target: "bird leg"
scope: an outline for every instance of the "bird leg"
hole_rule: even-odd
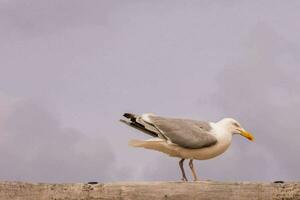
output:
[[[194,169],[193,163],[193,159],[190,159],[189,164],[191,170],[194,178],[194,181],[198,181],[198,179],[196,173]]]
[[[185,174],[183,166],[183,163],[185,159],[181,159],[179,162],[179,164],[182,174],[182,181],[188,181],[188,180]]]

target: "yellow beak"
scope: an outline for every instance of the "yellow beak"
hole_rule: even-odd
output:
[[[251,141],[254,141],[254,137],[248,132],[245,130],[241,128],[242,129],[239,129],[241,135],[245,137]]]

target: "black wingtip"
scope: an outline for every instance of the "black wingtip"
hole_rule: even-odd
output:
[[[98,182],[94,181],[90,181],[92,182],[88,182],[88,184],[98,184]]]
[[[131,118],[132,114],[128,113],[124,113],[123,116],[129,119]]]
[[[132,122],[136,122],[136,120],[137,116],[135,114],[129,113],[124,113],[123,116],[127,118]]]
[[[123,116],[129,119],[134,118],[134,115],[130,113],[124,113]]]
[[[280,180],[278,181],[274,181],[274,183],[283,183],[285,182]]]
[[[119,121],[126,124],[130,124],[130,121],[122,119],[119,120]]]

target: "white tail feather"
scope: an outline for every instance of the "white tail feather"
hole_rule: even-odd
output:
[[[144,140],[138,140],[134,139],[129,141],[128,145],[134,147],[138,147],[151,148],[152,145],[162,142],[165,142],[165,140],[160,138],[150,138],[152,139]]]
[[[143,147],[144,141],[138,140],[130,140],[128,144],[129,146],[134,147]]]

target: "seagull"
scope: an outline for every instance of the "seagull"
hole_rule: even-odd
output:
[[[133,147],[140,147],[158,151],[167,154],[172,157],[176,157],[180,158],[179,164],[182,176],[182,181],[188,181],[187,177],[186,177],[183,165],[185,159],[189,159],[189,165],[195,182],[198,180],[193,164],[193,160],[205,160],[213,158],[225,152],[231,144],[232,136],[238,133],[253,142],[254,138],[249,132],[242,128],[239,122],[232,118],[225,118],[215,123],[189,119],[171,118],[159,116],[151,113],[145,113],[141,115],[138,115],[130,113],[125,113],[123,116],[127,119],[121,119],[120,121],[153,137],[147,140],[133,140],[129,141],[129,145]]]

